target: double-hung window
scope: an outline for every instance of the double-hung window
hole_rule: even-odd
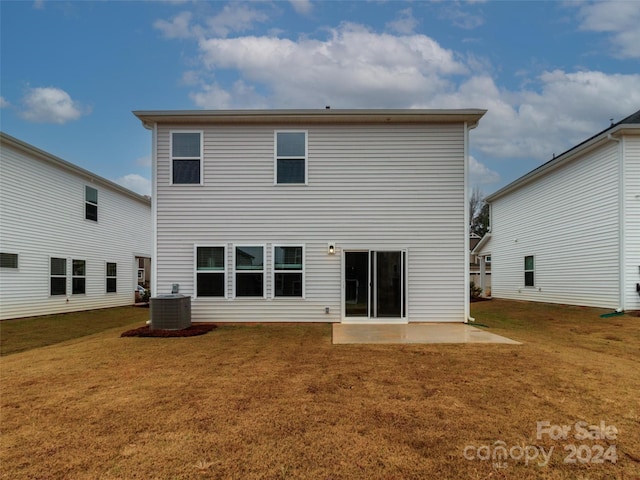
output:
[[[52,296],[57,295],[66,295],[67,269],[66,258],[50,258],[50,293]]]
[[[525,287],[531,287],[535,286],[534,279],[534,256],[524,256],[524,281]]]
[[[307,131],[275,131],[275,184],[307,184]]]
[[[225,247],[196,247],[196,287],[197,297],[225,297]]]
[[[235,251],[235,297],[264,297],[264,246],[236,246]]]
[[[117,263],[106,262],[106,293],[113,293],[117,292]]]
[[[202,142],[202,132],[198,131],[175,131],[171,133],[171,184],[202,184],[203,169]]]
[[[72,294],[86,294],[86,260],[78,260],[74,259],[72,262]]]
[[[274,297],[303,297],[303,246],[274,246]]]
[[[98,190],[92,187],[85,186],[85,219],[94,221],[98,222]]]
[[[0,253],[0,268],[4,268],[17,269],[18,267],[18,254],[8,253]]]

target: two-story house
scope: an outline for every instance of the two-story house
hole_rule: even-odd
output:
[[[465,322],[469,315],[469,254],[467,188],[469,131],[477,125],[485,110],[322,110],[158,111],[133,112],[152,133],[154,246],[152,290],[159,294],[175,292],[192,296],[193,321],[392,322]]]
[[[600,307],[618,310],[640,310],[640,111],[637,111],[514,181],[486,198],[491,207],[491,230],[474,249],[474,254],[491,259],[492,273],[491,296],[501,298]]]
[[[151,200],[4,133],[0,133],[0,319],[59,313],[134,304],[140,265],[150,265],[151,248]]]

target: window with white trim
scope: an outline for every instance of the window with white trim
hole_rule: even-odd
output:
[[[8,253],[0,253],[0,268],[4,268],[17,269],[18,267],[18,254]]]
[[[50,260],[50,295],[66,295],[67,271],[66,258],[56,258],[52,257]]]
[[[94,221],[98,222],[98,193],[97,189],[89,186],[85,186],[85,219]]]
[[[264,297],[264,246],[235,246],[235,297]]]
[[[171,184],[202,184],[203,163],[202,154],[202,132],[198,131],[175,131],[171,133]]]
[[[303,264],[303,254],[304,250],[302,246],[274,246],[273,264],[274,292],[274,297],[303,297],[303,276],[304,271]]]
[[[117,263],[111,262],[106,262],[106,293],[113,293],[117,292]]]
[[[535,268],[534,267],[534,256],[524,256],[524,283],[525,287],[531,287],[535,286],[534,277]]]
[[[275,131],[275,184],[307,184],[307,131]]]
[[[196,251],[196,297],[225,297],[225,292],[226,262],[225,247],[215,246],[197,246]]]
[[[72,262],[72,294],[86,294],[86,261],[73,259]]]

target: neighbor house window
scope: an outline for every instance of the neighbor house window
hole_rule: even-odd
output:
[[[202,132],[172,132],[171,137],[171,176],[173,184],[202,184]]]
[[[260,246],[244,246],[235,248],[235,297],[264,297],[264,247]]]
[[[83,260],[77,260],[73,259],[72,262],[72,294],[86,294],[86,262]]]
[[[305,184],[307,181],[307,131],[281,131],[275,133],[276,181],[277,184]]]
[[[117,292],[117,263],[106,262],[106,293],[112,293]]]
[[[303,297],[303,246],[274,246],[274,297]]]
[[[491,264],[491,256],[486,256],[485,259],[485,264],[487,264],[487,265]]]
[[[85,185],[85,219],[94,221],[98,221],[98,193],[97,189]]]
[[[534,286],[534,256],[524,256],[524,274],[525,286],[530,287]]]
[[[18,269],[18,254],[6,253],[0,253],[0,268],[5,268]]]
[[[66,295],[67,266],[65,258],[50,258],[50,295]]]
[[[197,297],[225,297],[225,247],[196,247],[196,267]]]

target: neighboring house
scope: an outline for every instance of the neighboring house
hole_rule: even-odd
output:
[[[193,297],[191,307],[193,321],[398,322],[419,321],[462,322],[468,319],[469,258],[467,224],[468,131],[476,126],[484,110],[323,110],[221,111],[140,111],[134,113],[153,134],[153,206],[155,219],[152,291],[162,295],[176,291]]]
[[[0,319],[23,317],[133,304],[140,259],[150,258],[152,249],[151,200],[135,193],[4,133],[0,133]]]
[[[640,169],[640,110],[553,159],[486,198],[491,206],[491,230],[475,248],[474,253],[484,256],[490,255],[492,262],[492,297],[569,304],[627,310],[640,309]]]
[[[470,270],[470,281],[474,283],[475,286],[481,288],[485,294],[490,292],[491,284],[491,257],[489,256],[483,258],[485,264],[481,264],[481,257],[473,253],[473,251],[482,238],[479,235],[471,232],[469,240],[469,247],[471,252],[470,257],[470,262],[469,266]]]

